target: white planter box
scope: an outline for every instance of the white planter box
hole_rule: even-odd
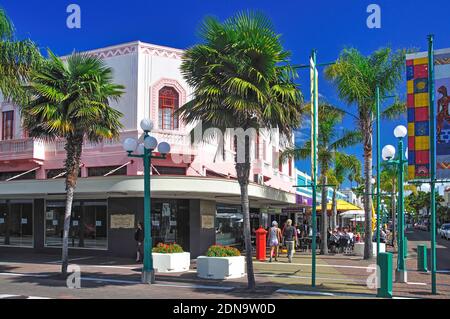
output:
[[[245,256],[223,257],[215,257],[199,256],[197,259],[197,276],[201,278],[213,279],[217,279],[240,278],[245,276]]]
[[[189,270],[190,264],[190,252],[183,252],[181,253],[152,253],[153,261],[153,267],[155,271],[160,273],[177,272],[184,272]]]
[[[364,256],[364,246],[365,246],[363,242],[359,243],[355,243],[354,248],[354,254],[358,256]],[[377,254],[377,244],[375,241],[372,245],[373,252],[373,256],[376,256]],[[384,243],[380,243],[380,252],[386,252],[386,244]]]

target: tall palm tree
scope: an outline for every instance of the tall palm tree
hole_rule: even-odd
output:
[[[22,102],[26,96],[21,85],[29,79],[30,70],[38,64],[41,60],[41,56],[39,51],[35,44],[30,40],[16,40],[14,36],[15,30],[13,24],[4,10],[0,6],[0,91],[5,99],[14,101],[18,103]]]
[[[372,202],[371,198],[372,188],[371,180],[372,176],[372,152],[373,148],[372,139],[376,97],[376,86],[380,89],[381,102],[383,102],[386,96],[391,96],[402,79],[406,50],[393,52],[390,48],[383,48],[373,52],[370,56],[365,56],[356,49],[352,48],[342,51],[336,63],[330,66],[325,70],[326,76],[336,84],[340,98],[344,100],[351,106],[356,106],[357,114],[353,115],[363,136],[364,164],[364,178],[365,190],[364,199],[365,221],[365,236],[364,259],[369,259],[373,258],[372,241]],[[395,98],[395,102],[384,110],[381,115],[386,118],[394,118],[400,114],[406,112],[406,104]]]
[[[340,155],[342,159],[346,156],[338,151],[361,142],[361,134],[356,131],[343,131],[340,135],[338,126],[343,120],[344,112],[329,104],[320,101],[318,108],[318,159],[320,174],[319,180],[321,187],[321,237],[320,254],[328,254],[327,233],[328,226],[327,205],[327,191],[328,173],[336,157]],[[311,139],[302,145],[294,148],[289,148],[282,152],[281,157],[283,159],[287,158],[306,159],[311,156]],[[304,108],[310,112],[310,106],[308,105]]]
[[[65,182],[66,188],[66,199],[62,254],[62,273],[67,274],[68,258],[68,237],[73,197],[79,171],[83,142],[85,138],[92,142],[98,142],[105,138],[109,139],[117,138],[122,127],[120,120],[123,114],[109,106],[110,101],[117,101],[122,94],[124,87],[113,83],[112,78],[112,69],[108,67],[98,58],[83,54],[75,53],[67,58],[66,63],[49,51],[49,59],[45,61],[39,69],[32,73],[27,92],[32,97],[29,102],[22,107],[23,121],[24,128],[28,130],[29,136],[46,140],[65,139],[66,158],[65,162],[66,176]]]
[[[337,205],[336,194],[342,184],[345,180],[347,176],[353,176],[351,177],[359,181],[361,170],[361,163],[357,157],[353,155],[349,155],[344,153],[336,153],[333,164],[333,168],[329,170],[327,174],[328,178],[330,184],[337,185],[333,187],[332,204],[332,218],[330,224],[333,230],[337,225]]]
[[[179,109],[179,114],[188,123],[201,123],[203,130],[213,127],[225,134],[227,128],[255,129],[257,131],[262,128],[275,129],[283,136],[291,138],[292,129],[299,126],[302,96],[294,80],[296,73],[289,63],[289,52],[285,51],[280,42],[279,35],[274,32],[271,22],[262,14],[251,12],[242,12],[222,22],[210,17],[204,19],[199,32],[202,43],[192,47],[185,52],[181,67],[182,74],[189,85],[194,88],[194,98]],[[238,136],[235,140],[238,155],[241,148],[241,159],[235,158],[235,166],[241,193],[241,202],[244,218],[244,234],[247,268],[248,288],[252,290],[256,287],[253,269],[249,211],[248,187],[250,175],[250,138]]]

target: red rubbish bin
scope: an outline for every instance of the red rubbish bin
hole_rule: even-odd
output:
[[[267,232],[261,225],[260,228],[256,230],[256,259],[260,261],[265,261],[266,259],[266,236]]]

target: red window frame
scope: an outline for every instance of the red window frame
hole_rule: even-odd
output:
[[[10,111],[6,111],[2,112],[2,140],[6,140],[13,139],[14,137],[14,111],[12,110]],[[7,126],[8,121],[9,122],[9,126],[7,128]]]
[[[179,95],[177,91],[172,87],[164,86],[159,92],[159,107],[158,105],[159,117],[158,121],[159,123],[159,128],[165,130],[173,130],[179,128],[178,118],[175,117],[174,112],[178,109],[179,105]],[[168,126],[164,119],[164,115],[166,110],[170,110],[171,117]]]

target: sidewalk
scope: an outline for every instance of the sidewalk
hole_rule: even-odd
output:
[[[196,276],[196,266],[194,260],[189,272],[172,274],[156,274],[156,285],[151,286],[140,284],[141,264],[136,264],[127,259],[91,256],[87,257],[71,256],[70,263],[79,265],[82,273],[82,287],[87,289],[67,289],[65,281],[60,279],[58,275],[60,268],[58,256],[28,254],[1,256],[0,269],[1,290],[9,287],[7,291],[0,290],[0,294],[16,293],[23,294],[22,290],[31,285],[43,288],[58,287],[60,294],[83,298],[140,298],[252,298],[374,298],[377,290],[367,287],[367,279],[374,273],[375,261],[364,261],[361,257],[337,255],[317,256],[316,289],[311,289],[311,255],[304,253],[298,253],[294,256],[293,263],[288,263],[286,256],[281,256],[278,262],[267,262],[253,261],[258,291],[252,294],[246,292],[246,278],[223,280],[213,280],[201,279]],[[435,296],[429,295],[431,275],[409,271],[409,284],[394,284],[394,296],[414,298],[450,298],[449,274],[438,274],[438,289],[441,295]],[[414,252],[411,251],[407,269],[414,269],[415,265]],[[39,290],[35,289],[32,293],[39,296]],[[116,293],[112,287],[121,287]],[[158,287],[157,292],[150,287]]]

